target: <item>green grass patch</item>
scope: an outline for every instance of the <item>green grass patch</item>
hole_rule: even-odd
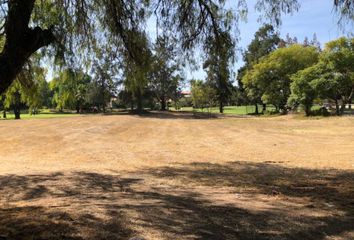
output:
[[[45,119],[60,118],[71,117],[80,116],[80,114],[78,114],[70,112],[56,112],[48,110],[44,110],[39,113],[35,115],[32,115],[25,111],[21,113],[21,119],[25,120],[32,119]],[[7,113],[7,117],[6,119],[2,118],[2,113],[1,111],[0,118],[1,116],[0,120],[14,120],[15,118],[15,116],[12,111]]]
[[[244,115],[246,115],[255,114],[256,110],[256,107],[253,105],[249,105],[251,106],[226,106],[224,109],[224,114]],[[199,112],[204,112],[206,113],[210,111],[212,113],[219,113],[219,109],[218,107],[214,107],[210,109],[205,108],[203,109],[198,109],[191,107],[184,107],[179,111],[183,111],[192,112],[192,111]],[[274,107],[270,105],[271,106],[267,106],[267,111],[270,112],[274,112],[275,110],[275,108]],[[259,105],[259,111],[261,114],[262,110],[262,106],[260,105]]]

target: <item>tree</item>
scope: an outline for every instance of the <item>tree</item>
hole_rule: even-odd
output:
[[[263,26],[259,28],[259,29],[255,34],[254,38],[243,55],[243,59],[245,62],[248,69],[254,64],[258,63],[261,58],[265,56],[274,51],[277,47],[280,41],[279,33],[275,31],[274,27],[269,24],[267,24]]]
[[[52,100],[53,94],[51,90],[50,91],[49,83],[44,79],[40,81],[39,80],[38,87],[38,91],[40,102],[40,107],[52,108]]]
[[[354,38],[347,38],[343,37],[336,40],[327,43],[324,51],[321,57],[321,61],[332,69],[333,73],[340,83],[339,84],[340,96],[342,104],[341,109],[342,114],[347,103],[351,104],[354,94]]]
[[[15,119],[18,120],[21,118],[21,93],[20,91],[24,89],[22,88],[21,90],[21,85],[18,80],[12,83],[12,84],[8,89],[5,96],[5,109],[13,108]]]
[[[219,112],[223,114],[225,104],[229,101],[233,93],[233,88],[232,83],[230,80],[230,67],[233,61],[234,53],[234,43],[231,38],[228,32],[223,32],[223,34],[215,37],[211,37],[207,42],[205,46],[205,51],[207,56],[203,66],[207,73],[207,80],[208,84],[216,90],[218,98],[219,106]]]
[[[92,87],[96,88],[93,90],[94,94],[91,93],[91,97],[96,95],[97,99],[95,102],[98,103],[98,107],[102,107],[101,108],[104,114],[106,111],[106,107],[107,103],[110,99],[116,92],[116,83],[114,79],[113,78],[116,74],[116,69],[111,65],[115,63],[107,56],[100,60],[102,61],[96,61],[93,67],[94,77],[95,75],[94,82],[94,86]]]
[[[319,62],[315,65],[305,69],[299,72],[292,77],[293,82],[291,85],[291,89],[292,93],[288,101],[294,105],[299,104],[304,105],[307,116],[309,115],[312,104],[315,97],[334,101],[336,105],[336,113],[339,115],[343,113],[346,104],[351,103],[354,93],[354,68],[353,64],[354,60],[354,39],[348,39],[343,37],[326,44],[326,47],[319,57]]]
[[[281,48],[276,50],[260,60],[258,64],[254,65],[252,69],[246,73],[243,79],[245,86],[248,91],[252,91],[255,87],[261,91],[262,95],[262,101],[267,104],[272,104],[279,110],[285,113],[287,101],[290,95],[290,91],[291,75],[296,73],[300,70],[304,69],[317,63],[319,52],[313,47],[306,47],[296,44],[295,44],[285,48]]]
[[[321,50],[321,44],[318,40],[317,38],[317,34],[315,32],[313,35],[312,41],[311,39],[310,45],[316,47],[320,52]]]
[[[306,36],[304,40],[303,45],[306,47],[310,46],[310,42],[307,36]]]
[[[313,87],[320,98],[325,99],[334,100],[336,107],[336,113],[339,115],[343,113],[347,103],[351,104],[354,93],[354,68],[353,64],[354,60],[354,38],[350,39],[343,37],[327,43],[325,49],[321,54],[319,63],[315,66],[306,70],[299,74],[305,76],[307,81],[310,81],[311,86]]]
[[[200,108],[203,110],[204,108],[208,108],[210,110],[211,107],[213,107],[218,98],[216,89],[215,89],[208,84],[200,80],[192,80],[191,83],[191,89],[193,105],[194,108]]]
[[[41,97],[40,91],[40,85],[43,85],[43,82],[45,82],[45,78],[46,70],[39,66],[39,62],[37,56],[33,56],[22,71],[17,77],[17,78],[7,90],[4,99],[4,108],[13,108],[15,116],[15,119],[20,119],[21,107],[28,106],[30,114],[35,114],[39,108],[43,106],[43,102],[46,100]]]
[[[11,85],[33,53],[42,47],[54,42],[54,36],[51,29],[43,29],[37,26],[33,28],[28,26],[31,20],[32,12],[35,6],[35,0],[28,0],[24,1],[20,0],[10,0],[0,2],[1,7],[6,12],[2,12],[1,17],[1,22],[3,31],[1,35],[5,37],[4,45],[0,55],[0,93],[5,92],[7,88]]]
[[[243,84],[242,79],[244,76],[247,70],[247,66],[245,65],[238,69],[236,77],[237,84],[232,101],[233,101],[233,104],[240,105],[254,104],[253,103],[249,97],[248,97]]]
[[[90,85],[91,79],[89,76],[81,71],[68,68],[70,69],[65,69],[60,72],[58,77],[53,79],[49,84],[50,88],[53,92],[53,104],[55,104],[56,108],[62,111],[65,109],[76,109],[78,113],[82,110],[88,89]]]
[[[180,68],[179,64],[176,59],[177,55],[173,48],[173,41],[166,36],[162,37],[158,37],[154,48],[155,54],[153,58],[153,63],[151,73],[151,79],[149,85],[152,90],[155,94],[159,102],[160,102],[161,110],[165,112],[167,105],[167,99],[174,99],[177,94],[182,78],[180,74],[179,75]]]
[[[140,32],[135,34],[134,40],[135,44],[140,50],[140,60],[136,61],[130,56],[129,52],[126,52],[124,57],[123,64],[124,72],[123,76],[124,80],[124,86],[128,92],[132,93],[132,98],[136,99],[137,105],[137,110],[139,113],[143,111],[143,96],[149,82],[149,76],[151,75],[152,65],[152,54],[149,41],[147,37],[144,32]]]
[[[101,85],[101,81],[92,81],[88,84],[87,91],[85,97],[85,106],[93,108],[94,111],[100,111],[105,112],[107,103],[109,102],[112,95],[112,90],[107,85],[103,86]]]
[[[336,114],[340,116],[340,110],[339,101],[341,97],[342,92],[348,90],[348,85],[342,85],[342,82],[343,78],[342,78],[334,72],[331,68],[321,62],[315,67],[318,68],[321,73],[319,74],[318,78],[314,78],[310,84],[312,85],[316,92],[319,98],[322,99],[331,100],[335,102],[336,110]]]
[[[291,77],[292,82],[291,85],[291,94],[288,100],[289,106],[293,106],[295,109],[299,105],[303,106],[306,114],[308,117],[311,113],[311,109],[314,101],[317,96],[317,92],[316,91],[315,86],[312,81],[319,78],[321,74],[321,70],[317,64],[308,68],[301,70]]]
[[[252,69],[253,65],[257,64],[261,58],[269,54],[274,51],[277,47],[280,41],[279,33],[277,33],[272,25],[266,24],[259,29],[255,34],[255,37],[252,41],[243,55],[243,59],[245,63],[244,67],[239,70],[238,77],[239,86],[243,87],[244,83],[242,80],[248,70]],[[255,104],[256,108],[256,114],[259,114],[258,104],[262,102],[261,98],[262,94],[261,90],[255,85],[248,81],[246,84],[247,88],[246,93],[251,103]],[[266,105],[264,105],[263,110],[264,112],[266,109]]]

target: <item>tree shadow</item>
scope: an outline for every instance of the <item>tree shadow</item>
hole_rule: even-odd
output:
[[[212,113],[204,112],[182,111],[175,112],[171,111],[152,111],[150,112],[146,112],[142,114],[138,114],[139,117],[146,118],[168,119],[181,119],[192,120],[196,119],[201,120],[210,120],[224,118],[238,118],[236,119],[243,118],[241,119],[253,117],[249,115],[226,114]]]
[[[0,176],[0,239],[126,239],[140,235],[149,239],[305,239],[311,240],[350,239],[354,233],[354,172],[334,170],[316,170],[296,168],[289,168],[272,163],[233,162],[224,164],[197,163],[167,167],[146,169],[139,171],[116,174],[103,174],[91,172],[56,173],[45,175],[28,175],[24,176],[12,175]]]
[[[184,198],[180,196],[164,201],[172,204],[169,208],[182,203],[182,209],[189,210],[177,217],[180,220],[187,217],[184,232],[189,226],[190,234],[197,233],[198,239],[312,239],[350,239],[354,237],[354,172],[350,171],[328,170],[315,170],[299,168],[288,168],[272,163],[258,163],[235,162],[226,164],[197,163],[157,169],[150,169],[148,173],[159,179],[168,179],[172,181],[178,180],[181,186],[191,186],[191,192],[199,188],[212,193],[202,197],[203,201],[196,201],[197,197],[189,198]],[[224,204],[216,204],[209,200],[209,196],[222,193],[221,189],[226,187],[234,196]],[[257,209],[256,205],[264,203],[263,209]],[[245,201],[249,201],[251,206],[243,206]],[[242,198],[234,204],[231,203],[240,196]],[[230,198],[230,194],[224,194],[225,198]],[[172,196],[163,196],[162,198],[169,198]],[[269,201],[274,201],[274,204],[269,204]],[[191,221],[196,224],[190,225]]]
[[[196,119],[201,120],[205,119],[208,120],[213,119],[217,119],[221,117],[221,115],[211,113],[195,112],[187,112],[179,111],[181,112],[163,111],[149,111],[151,112],[147,112],[140,114],[136,115],[142,118],[148,118],[167,119],[177,119],[190,120],[194,120]]]

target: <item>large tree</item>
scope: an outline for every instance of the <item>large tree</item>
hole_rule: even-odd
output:
[[[50,83],[50,87],[53,92],[53,97],[52,101],[58,110],[62,111],[65,109],[76,109],[78,113],[82,110],[88,90],[91,79],[88,75],[79,70],[69,68],[63,70],[59,72],[59,76],[53,79]]]
[[[165,35],[157,38],[154,48],[154,52],[151,76],[151,79],[149,85],[151,89],[155,94],[160,103],[162,112],[167,109],[167,101],[170,99],[174,99],[179,89],[182,79],[180,72],[181,69],[180,64],[177,58],[177,54],[173,47],[175,40],[170,38]]]
[[[140,49],[139,60],[137,61],[129,55],[129,51],[124,52],[123,65],[122,63],[124,73],[123,74],[125,90],[132,94],[132,99],[136,100],[137,106],[137,110],[139,113],[143,111],[143,97],[148,85],[149,81],[149,76],[151,75],[152,67],[152,54],[150,44],[148,38],[144,32],[136,32],[134,35],[134,44]]]
[[[239,90],[242,92],[246,92],[248,98],[251,103],[255,104],[256,114],[259,114],[258,104],[262,102],[261,98],[262,96],[262,91],[255,85],[250,82],[247,85],[247,91],[244,91],[243,84],[242,80],[248,70],[252,69],[253,65],[257,64],[261,58],[269,54],[277,48],[280,41],[279,33],[277,33],[272,25],[266,24],[259,29],[255,34],[255,37],[247,48],[243,55],[244,66],[239,70],[237,78],[239,86]],[[266,105],[264,104],[263,110],[266,111]]]
[[[292,92],[289,102],[294,105],[299,104],[304,105],[306,114],[309,115],[314,98],[317,97],[323,99],[335,101],[336,108],[336,112],[338,115],[343,113],[346,104],[350,104],[354,95],[354,38],[350,39],[343,37],[327,43],[325,49],[321,54],[319,62],[315,65],[301,71],[296,74],[292,77],[293,82],[291,88]]]
[[[45,101],[40,91],[42,90],[42,86],[46,84],[45,78],[46,70],[40,66],[39,59],[39,55],[37,54],[31,58],[31,61],[28,61],[24,68],[7,90],[4,96],[4,107],[8,109],[10,108],[14,109],[15,119],[20,119],[21,107],[28,106],[31,113],[35,113],[41,107],[42,107]]]
[[[279,110],[285,113],[286,109],[287,101],[290,95],[291,76],[301,70],[311,66],[317,63],[319,54],[317,49],[314,47],[305,47],[301,45],[295,44],[285,48],[280,48],[263,58],[248,71],[247,72],[242,80],[247,90],[251,90],[255,87],[261,91],[262,97],[262,101],[267,104],[272,104]]]
[[[233,86],[231,80],[231,72],[230,68],[232,64],[234,56],[234,44],[228,31],[224,31],[224,32],[208,39],[205,44],[206,60],[203,66],[207,73],[207,81],[208,85],[214,88],[217,93],[217,95],[219,106],[219,112],[223,114],[225,104],[229,101],[233,93]]]

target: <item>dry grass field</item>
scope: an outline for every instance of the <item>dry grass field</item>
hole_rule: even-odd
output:
[[[231,117],[216,119],[196,119],[190,114],[155,113],[141,116],[122,115],[114,116],[90,116],[67,118],[0,122],[0,239],[130,239],[134,237],[148,240],[159,239],[222,239],[315,240],[335,240],[354,239],[354,117],[311,119],[301,119],[291,116],[267,118],[243,118]]]

